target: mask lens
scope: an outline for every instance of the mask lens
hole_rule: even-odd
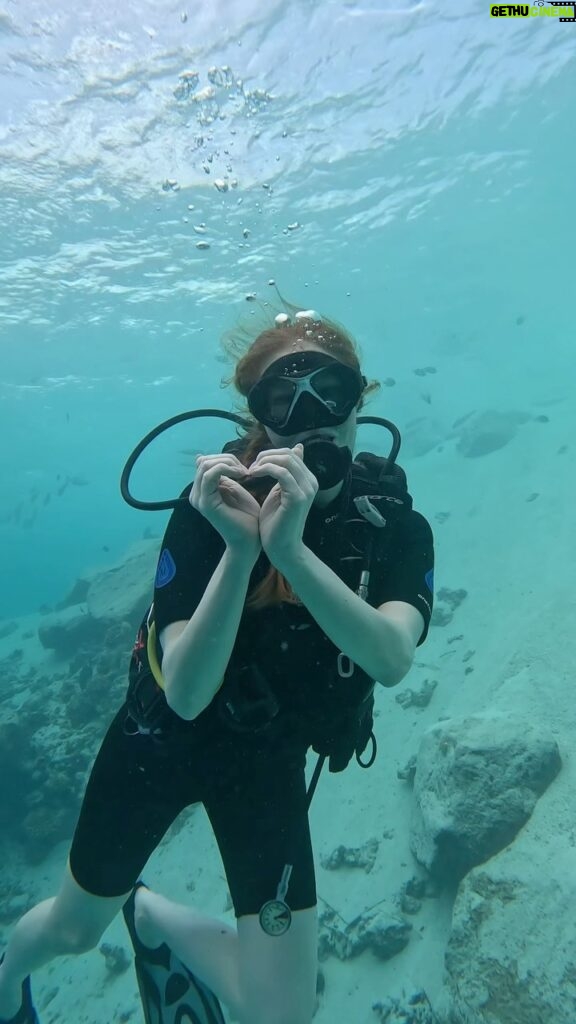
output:
[[[337,414],[350,402],[350,380],[347,374],[342,373],[342,368],[328,367],[319,371],[312,379],[312,386],[317,395],[325,402],[333,413]]]
[[[264,377],[252,388],[248,396],[248,406],[254,417],[262,423],[273,428],[281,425],[286,421],[295,392],[295,382],[283,377]]]
[[[271,378],[269,382],[264,388],[261,393],[263,399],[262,404],[265,408],[265,414],[271,423],[283,424],[287,416],[294,396],[295,390],[294,382],[286,378]]]

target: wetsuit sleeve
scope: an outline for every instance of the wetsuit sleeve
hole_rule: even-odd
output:
[[[170,623],[191,618],[199,604],[207,586],[225,550],[225,541],[199,511],[195,509],[187,502],[182,502],[173,512],[165,532],[156,572],[154,596],[154,616],[158,635]],[[187,497],[191,489],[191,484],[182,494]]]
[[[423,516],[413,510],[386,554],[382,553],[375,560],[369,591],[371,603],[375,608],[388,601],[403,601],[416,607],[423,617],[425,625],[417,646],[423,643],[427,635],[433,608],[433,588],[434,556],[433,535],[429,524]]]

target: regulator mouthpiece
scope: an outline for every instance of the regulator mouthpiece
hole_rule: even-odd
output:
[[[327,439],[315,438],[303,441],[303,461],[312,474],[317,478],[320,490],[325,490],[335,486],[345,479],[352,461],[352,451],[346,446],[339,446]]]

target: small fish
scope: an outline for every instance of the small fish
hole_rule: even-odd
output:
[[[74,475],[76,476],[68,477],[68,481],[71,485],[79,487],[83,487],[88,485],[89,481],[85,478],[79,475]]]
[[[453,429],[462,424],[467,420],[473,415],[475,410],[474,410],[460,417],[455,420],[452,426]]]
[[[51,493],[47,493],[45,496],[43,503],[44,506],[47,506],[49,503],[51,499]]]

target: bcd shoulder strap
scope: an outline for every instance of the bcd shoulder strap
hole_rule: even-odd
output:
[[[385,458],[366,452],[360,452],[352,464],[350,491],[348,503],[348,516],[358,513],[376,528],[387,527],[380,533],[385,543],[391,538],[393,530],[405,518],[412,508],[412,498],[408,490],[406,474],[401,467]]]
[[[403,469],[395,464],[390,465],[389,460],[369,452],[360,452],[352,464],[350,501],[355,501],[357,510],[369,523],[373,514],[381,516],[382,522],[373,521],[374,525],[391,527],[412,505],[412,499],[408,492],[406,475]],[[168,711],[164,697],[164,684],[161,668],[161,656],[154,618],[154,607],[153,602],[147,610],[140,625],[132,652],[129,669],[129,683],[127,701],[131,716],[140,724],[146,723],[147,727],[153,729],[160,726],[163,713]],[[222,450],[240,455],[245,447],[243,439],[237,438],[226,443]],[[367,499],[368,505],[358,506],[357,499]]]
[[[388,459],[369,452],[359,452],[352,464],[352,473],[356,491],[359,485],[368,488],[362,493],[370,493],[369,488],[377,487],[377,493],[388,494],[392,497],[402,498],[403,504],[412,507],[412,500],[408,490],[406,474],[402,467],[394,463],[390,463]]]

